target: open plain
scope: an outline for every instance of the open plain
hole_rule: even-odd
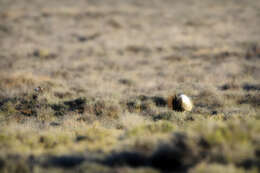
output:
[[[0,0],[0,173],[44,173],[48,172],[83,173],[157,173],[161,172],[194,173],[255,173],[260,172],[260,7],[259,0],[182,0],[17,0]],[[191,112],[175,112],[168,105],[168,98],[183,92],[191,98],[194,106]]]

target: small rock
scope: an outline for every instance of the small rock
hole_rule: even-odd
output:
[[[218,113],[219,112],[215,110],[211,112],[211,115],[217,115]]]
[[[43,87],[39,86],[35,88],[34,91],[38,93],[42,93],[44,89]]]
[[[52,122],[51,121],[50,126],[59,126],[61,124],[57,122]]]
[[[77,136],[76,139],[77,142],[82,141],[87,139],[87,137],[85,136]]]

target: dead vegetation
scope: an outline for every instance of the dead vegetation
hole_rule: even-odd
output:
[[[115,0],[80,0],[76,2],[68,0],[62,2],[47,0],[36,0],[32,2],[27,0],[12,1],[2,0],[0,4],[0,172],[62,172],[145,173],[174,172],[201,173],[206,172],[255,173],[260,171],[260,97],[259,28],[260,24],[259,11],[260,7],[257,0],[245,1],[212,1],[208,0],[196,1],[188,0],[184,1],[170,0],[159,1],[151,0],[138,1],[134,0],[125,1]],[[183,93],[190,97],[194,105],[192,112],[180,112],[172,109],[176,104],[174,94]]]

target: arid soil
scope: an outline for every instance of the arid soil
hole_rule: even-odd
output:
[[[189,172],[193,173],[206,172],[258,172],[260,168],[260,19],[260,4],[258,0],[199,0],[85,0],[0,0],[0,7],[0,172],[90,172]],[[193,99],[194,107],[191,112],[175,112],[167,106],[168,98],[179,93],[184,93]]]

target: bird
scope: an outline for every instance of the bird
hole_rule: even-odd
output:
[[[187,95],[183,94],[179,94],[177,95],[175,94],[174,96],[170,96],[168,99],[168,107],[172,109],[173,110],[180,112],[191,111],[193,107],[193,104],[191,100]]]

